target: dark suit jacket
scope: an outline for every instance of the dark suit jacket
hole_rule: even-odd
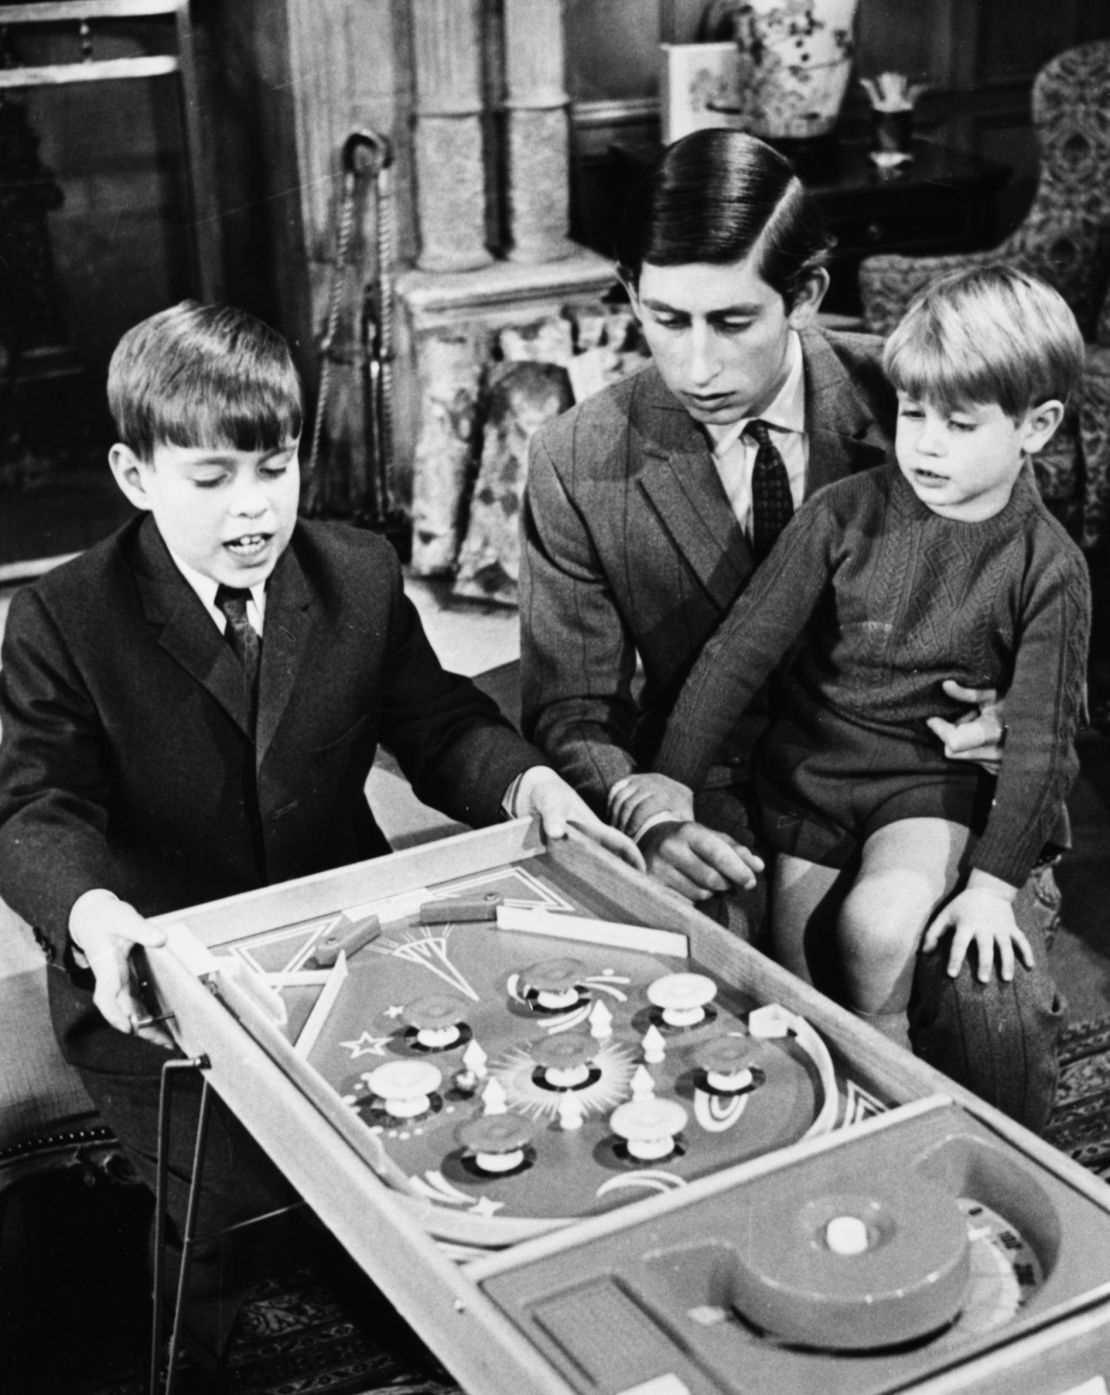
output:
[[[72,902],[90,887],[106,886],[147,914],[159,913],[359,860],[389,850],[363,794],[378,743],[389,746],[421,799],[463,822],[495,823],[506,788],[519,772],[542,759],[468,681],[442,670],[404,593],[396,554],[381,538],[352,528],[301,521],[274,572],[267,593],[256,737],[251,738],[246,678],[215,624],[173,564],[150,517],[145,515],[76,560],[47,574],[12,597],[0,672],[0,895],[62,950]]]
[[[677,694],[695,658],[747,582],[754,568],[750,547],[730,508],[702,432],[652,367],[584,402],[541,430],[533,439],[523,520],[521,593],[523,729],[600,812],[613,782],[649,763]],[[892,443],[896,401],[880,370],[881,341],[873,336],[803,332],[808,445],[807,493],[847,474],[882,463]],[[637,657],[643,663],[642,692],[636,674]]]

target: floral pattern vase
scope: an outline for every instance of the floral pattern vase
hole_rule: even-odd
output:
[[[835,124],[848,86],[853,58],[853,24],[858,0],[711,0],[703,16],[699,37],[710,42],[733,38],[739,49],[738,124],[750,132],[770,140],[808,140],[827,135]]]

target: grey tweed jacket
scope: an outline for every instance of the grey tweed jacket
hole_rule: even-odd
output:
[[[650,761],[675,698],[695,658],[754,571],[753,558],[719,480],[706,439],[653,366],[574,407],[538,432],[533,441],[522,522],[521,622],[524,731],[600,812],[612,783]],[[896,400],[880,369],[881,342],[876,336],[813,331],[802,333],[808,443],[807,494],[850,473],[880,464],[891,450]]]

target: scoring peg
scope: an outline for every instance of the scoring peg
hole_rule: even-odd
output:
[[[590,1064],[599,1046],[589,1035],[576,1032],[547,1037],[536,1043],[532,1048],[532,1056],[543,1069],[545,1083],[553,1089],[574,1089],[586,1083],[590,1075]]]
[[[710,1089],[724,1093],[737,1093],[751,1088],[755,1082],[750,1064],[752,1054],[751,1047],[744,1038],[724,1035],[716,1037],[698,1047],[694,1054],[695,1063],[706,1073],[706,1082]]]
[[[591,1037],[600,1042],[607,1040],[612,1034],[612,1013],[602,1000],[598,999],[589,1011],[588,1017]]]
[[[430,1096],[441,1084],[441,1072],[429,1062],[417,1060],[403,1060],[388,1062],[364,1074],[363,1078],[375,1096],[381,1100],[387,1113],[396,1118],[403,1119],[413,1118],[427,1112],[430,1107]]]
[[[518,1114],[500,1113],[467,1120],[455,1129],[456,1140],[472,1157],[476,1167],[487,1173],[503,1173],[512,1171],[524,1162],[524,1150],[532,1141],[535,1132],[532,1123]]]
[[[587,970],[581,962],[572,958],[541,961],[522,971],[521,976],[524,996],[533,1000],[536,1006],[548,1011],[557,1011],[577,1006],[580,999],[580,983]]]
[[[644,1033],[641,1042],[644,1060],[648,1064],[658,1065],[664,1062],[666,1055],[666,1041],[662,1034],[655,1025],[651,1024]]]
[[[630,1155],[640,1160],[653,1161],[668,1157],[674,1150],[676,1136],[685,1125],[688,1117],[685,1108],[677,1102],[645,1095],[623,1103],[616,1108],[610,1118],[610,1126],[615,1134],[624,1140]]]
[[[557,1115],[561,1129],[570,1132],[580,1129],[583,1125],[585,1116],[581,1097],[571,1092],[561,1095],[557,1109]]]
[[[496,1076],[491,1076],[481,1091],[481,1098],[484,1116],[492,1116],[507,1113],[507,1097],[504,1087]]]
[[[654,1077],[642,1063],[637,1068],[632,1077],[630,1083],[632,1098],[637,1099],[654,1095],[655,1083]]]
[[[655,980],[648,986],[647,995],[650,1002],[660,1009],[665,1024],[674,1027],[691,1027],[704,1020],[706,1016],[706,1009],[716,996],[717,987],[714,981],[706,975],[690,972],[669,974]]]
[[[466,1003],[457,996],[446,994],[434,994],[421,997],[406,1005],[402,1014],[402,1020],[416,1031],[417,1043],[429,1049],[443,1049],[452,1045],[460,1039],[461,1033],[460,1029],[466,1010]]]

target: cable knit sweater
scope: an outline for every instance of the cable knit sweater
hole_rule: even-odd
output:
[[[972,865],[1020,887],[1056,825],[1077,766],[1073,743],[1083,707],[1090,614],[1089,582],[1084,557],[1042,503],[1030,469],[1024,469],[1005,508],[988,521],[969,523],[945,519],[924,507],[896,466],[885,466],[830,485],[802,506],[698,660],[671,714],[654,768],[697,788],[722,740],[753,697],[804,632],[783,684],[784,713],[814,705],[862,728],[902,739],[913,748],[906,769],[953,770],[924,720],[933,715],[953,719],[966,709],[945,696],[939,684],[950,677],[971,687],[994,687],[1005,694],[1006,743],[990,816],[972,856]]]

